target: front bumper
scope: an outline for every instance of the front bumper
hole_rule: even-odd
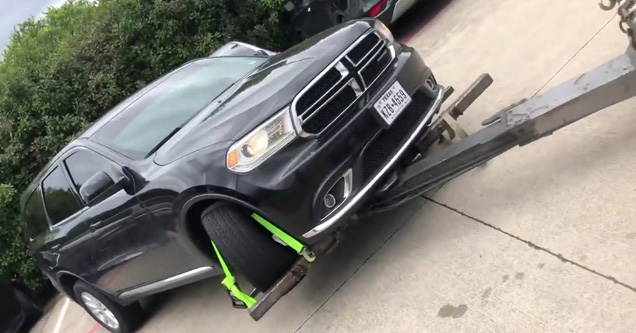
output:
[[[353,117],[318,138],[300,138],[273,156],[253,172],[239,177],[236,189],[247,196],[254,205],[279,227],[298,239],[303,238],[306,243],[313,244],[321,239],[318,235],[327,234],[344,223],[371,197],[386,175],[390,173],[427,127],[434,113],[439,109],[442,99],[442,89],[435,84],[425,83],[430,78],[434,82],[431,71],[413,49],[396,44],[396,56],[392,64],[370,89],[363,106]],[[387,130],[383,129],[372,114],[374,102],[397,80],[412,97],[412,102]],[[325,217],[321,216],[324,212],[322,207],[324,195],[349,169],[352,173],[351,192],[345,201]]]
[[[417,121],[414,127],[402,142],[395,141],[395,149],[388,159],[381,167],[355,195],[350,197],[339,207],[337,211],[329,215],[316,226],[303,234],[303,238],[310,238],[319,234],[335,225],[345,217],[354,213],[359,206],[373,193],[373,189],[382,183],[383,178],[389,174],[411,146],[420,136],[429,123],[432,117],[441,106],[443,95],[443,90],[438,88],[433,102]]]

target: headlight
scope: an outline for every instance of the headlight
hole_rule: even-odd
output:
[[[378,20],[375,21],[374,29],[376,30],[384,37],[390,42],[393,43],[394,41],[394,37],[391,32],[386,26],[385,24]]]
[[[255,168],[294,139],[297,135],[294,129],[291,114],[290,108],[286,107],[280,112],[271,118],[230,147],[226,157],[226,162],[228,169],[237,172],[249,172]]]

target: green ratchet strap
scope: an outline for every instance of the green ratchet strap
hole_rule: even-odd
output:
[[[240,290],[236,283],[235,278],[231,273],[225,262],[222,257],[216,245],[212,241],[212,244],[220,263],[225,276],[221,283],[228,291],[228,292],[233,299],[233,302],[236,308],[236,304],[235,300],[242,302],[245,307],[250,308],[256,304],[256,300],[254,298]]]
[[[240,290],[235,278],[231,273],[220,252],[214,242],[211,242],[221,266],[225,277],[221,283],[227,290],[231,297],[234,307],[245,307],[249,309],[255,305],[257,301],[254,298]],[[254,213],[250,216],[288,246],[300,255],[302,255],[307,261],[311,262],[315,260],[315,256],[313,252],[308,250],[303,244],[284,232],[256,213]]]
[[[315,254],[294,238],[278,228],[268,221],[259,215],[254,212],[251,216],[264,227],[269,231],[276,237],[285,244],[291,248],[300,255],[304,257],[308,262],[313,262],[316,258]]]
[[[304,245],[293,238],[256,213],[253,213],[251,216],[274,235],[278,237],[282,241],[299,254],[303,253]]]

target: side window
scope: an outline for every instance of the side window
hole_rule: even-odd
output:
[[[79,192],[80,187],[90,178],[98,172],[103,171],[108,172],[113,163],[104,157],[96,153],[86,150],[81,150],[68,157],[65,161],[66,166],[72,179],[73,184],[76,190]]]
[[[25,207],[24,215],[23,219],[24,219],[26,233],[29,238],[34,238],[41,233],[48,229],[48,225],[44,211],[41,194],[41,189],[39,186],[31,195],[27,201]]]
[[[50,173],[43,182],[44,201],[46,209],[52,224],[55,225],[80,210],[82,207],[74,195],[70,185],[65,177],[61,168],[57,167]]]

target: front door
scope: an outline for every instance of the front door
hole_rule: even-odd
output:
[[[83,202],[89,207],[84,214],[86,223],[92,231],[92,237],[98,246],[94,254],[94,267],[90,281],[111,294],[118,295],[122,292],[144,285],[171,277],[198,267],[181,248],[175,238],[174,225],[170,207],[153,208],[152,213],[134,194],[134,188],[142,185],[129,183],[133,191],[119,190],[98,202]],[[64,159],[64,163],[74,187],[79,194],[81,186],[97,173],[106,173],[114,180],[124,177],[122,167],[112,159],[84,147]]]
[[[25,211],[25,218],[31,222],[27,225],[39,225],[32,223],[41,219],[43,213],[48,231],[44,232],[38,228],[29,232],[32,244],[42,244],[36,256],[47,269],[55,271],[64,270],[73,272],[80,275],[91,270],[93,259],[92,254],[96,247],[91,238],[91,233],[87,225],[83,222],[82,215],[86,212],[86,208],[81,202],[71,187],[62,165],[56,165],[47,174],[28,200]]]
[[[115,294],[120,290],[143,283],[144,277],[130,274],[126,268],[134,265],[135,259],[149,249],[144,246],[150,235],[141,235],[135,232],[142,221],[148,218],[148,214],[135,196],[127,193],[125,189],[121,189],[98,201],[86,202],[86,199],[80,199],[87,208],[82,214],[82,219],[91,231],[91,238],[95,247],[92,252],[93,260],[91,270],[87,272],[85,278],[91,283],[108,292]],[[62,163],[67,171],[74,191],[79,195],[81,187],[93,176],[102,172],[106,173],[111,179],[116,180],[125,177],[120,165],[105,156],[86,148],[78,148],[66,156]]]

